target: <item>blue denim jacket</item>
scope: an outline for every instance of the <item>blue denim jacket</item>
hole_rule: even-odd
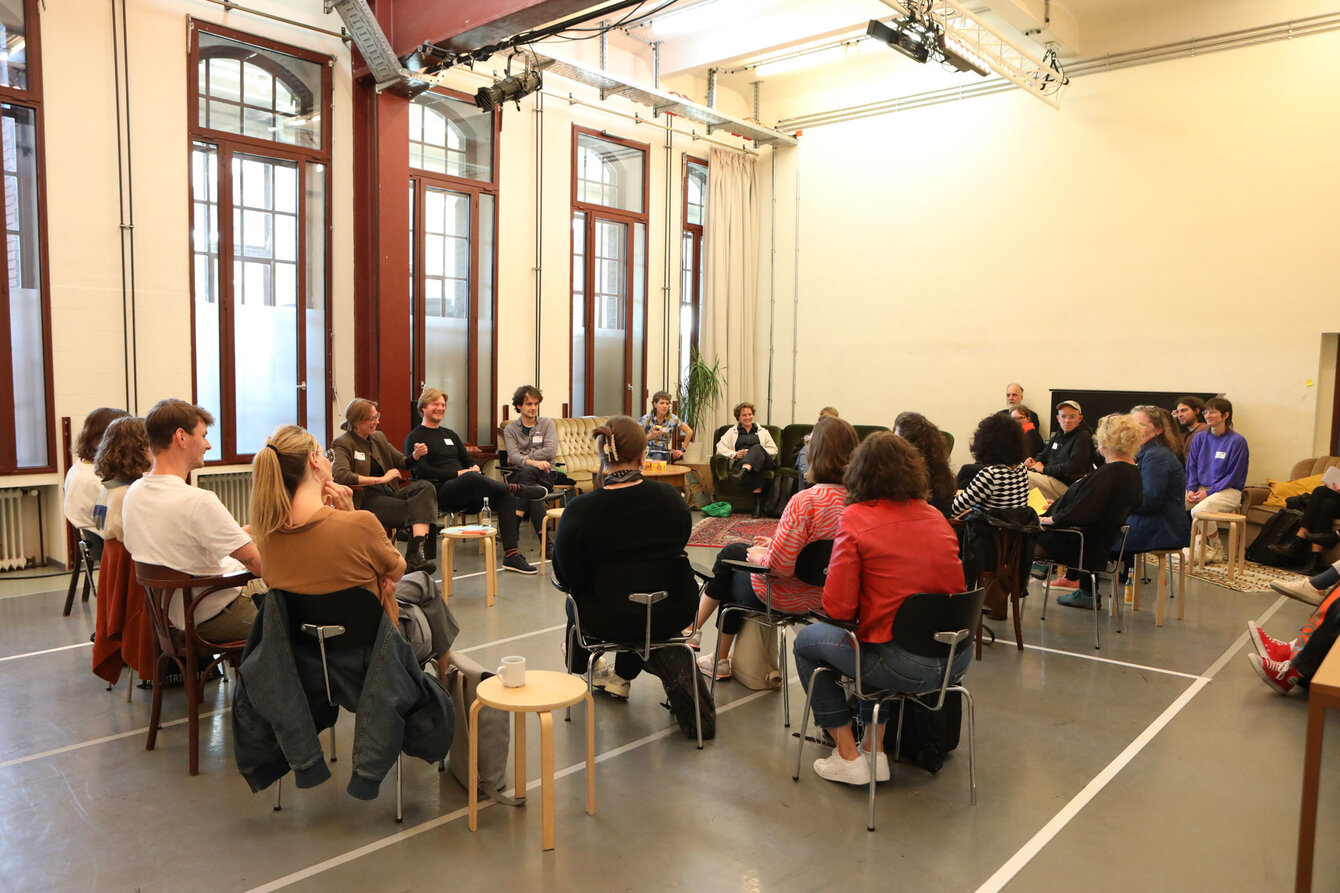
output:
[[[317,735],[335,722],[339,709],[328,704],[317,643],[294,640],[289,636],[287,607],[282,592],[273,591],[257,596],[260,606],[239,669],[232,714],[235,761],[254,793],[264,789],[292,768],[298,787],[312,787],[331,777]],[[445,758],[452,739],[454,719],[453,703],[437,679],[420,668],[408,644],[383,613],[374,645],[369,648],[327,650],[332,697],[338,705],[356,713],[349,794],[362,800],[375,799],[383,779],[401,752],[432,762]]]

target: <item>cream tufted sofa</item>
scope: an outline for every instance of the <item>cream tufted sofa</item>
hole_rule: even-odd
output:
[[[584,416],[571,418],[554,418],[559,443],[558,450],[558,463],[566,465],[566,473],[575,483],[579,491],[588,491],[594,488],[593,479],[600,466],[600,461],[595,442],[591,437],[593,430],[606,422],[607,417]]]

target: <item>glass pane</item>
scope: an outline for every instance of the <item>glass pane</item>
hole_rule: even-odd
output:
[[[685,216],[687,224],[702,225],[705,219],[705,212],[707,177],[707,167],[690,161],[688,167],[686,187],[686,203]]]
[[[6,0],[0,3],[0,86],[6,86],[18,89],[27,89],[28,85],[25,12],[22,0]],[[40,464],[45,465],[45,456]]]
[[[306,271],[304,327],[306,363],[306,428],[325,444],[328,430],[328,406],[326,363],[327,329],[326,322],[326,172],[323,164],[308,164],[306,168],[305,222],[306,234]]]
[[[9,266],[6,272],[14,397],[13,429],[17,467],[39,467],[48,464],[49,424],[46,401],[47,385],[45,374],[46,342],[43,332],[37,162],[35,111],[6,104],[0,108],[0,152],[3,156],[6,239]]]
[[[496,223],[495,210],[496,197],[482,193],[479,197],[478,267],[479,275],[476,325],[477,345],[475,364],[477,380],[475,407],[479,443],[495,442],[494,420],[495,392],[493,377],[494,287],[495,232]]]
[[[585,241],[586,213],[574,211],[572,229],[573,258],[571,319],[572,341],[571,363],[572,367],[572,410],[575,415],[586,414],[588,410],[586,398],[585,378],[586,362],[585,280],[586,258]]]
[[[202,109],[201,126],[287,144],[320,149],[322,145],[322,125],[319,107],[323,97],[323,65],[286,54],[261,48],[202,31],[198,32],[199,56],[208,76],[201,79],[199,86],[202,95],[210,100]]]
[[[493,148],[494,120],[491,114],[482,113],[472,104],[432,92],[425,92],[414,99],[411,106],[410,149],[410,166],[473,180],[493,182]]]
[[[645,403],[643,373],[645,349],[645,336],[644,327],[646,295],[645,291],[646,269],[646,224],[636,222],[633,226],[633,256],[631,313],[632,321],[630,365],[626,373],[630,385],[629,392],[633,408]],[[626,407],[624,411],[630,411],[632,407]]]
[[[193,267],[192,298],[194,307],[195,383],[195,402],[209,411],[218,419],[227,417],[222,413],[221,396],[219,310],[219,262],[218,151],[217,146],[196,142],[192,152],[192,201],[198,228],[193,235]],[[222,437],[211,439],[211,449],[206,455],[207,460],[222,459]]]
[[[696,260],[694,256],[694,242],[692,233],[683,233],[682,253],[681,299],[679,319],[679,380],[683,380],[686,374],[691,352],[694,319],[693,308],[693,286],[694,278],[693,271]]]
[[[623,413],[628,383],[625,378],[626,321],[624,315],[627,302],[627,224],[597,218],[595,222],[598,276],[595,294],[595,318],[592,322],[594,398],[592,412],[597,416]]]
[[[463,437],[468,436],[470,394],[468,386],[469,356],[469,196],[433,187],[425,187],[425,333],[425,377],[428,385],[440,388],[449,395],[444,423]]]
[[[297,347],[298,341],[295,266],[275,260],[273,238],[276,201],[275,190],[257,188],[254,183],[275,184],[275,170],[280,167],[294,168],[296,163],[253,156],[236,156],[233,163],[234,177],[248,182],[234,185],[235,202],[244,194],[251,200],[264,197],[259,207],[249,205],[240,215],[244,221],[243,231],[234,235],[234,251],[241,274],[234,283],[234,368],[236,447],[239,454],[253,453],[277,425],[298,423],[298,388]],[[297,195],[284,198],[289,207],[297,207]],[[291,192],[297,190],[296,177],[287,177]]]
[[[637,213],[643,212],[643,182],[645,163],[645,151],[580,132],[577,138],[577,184],[579,201],[600,204]]]

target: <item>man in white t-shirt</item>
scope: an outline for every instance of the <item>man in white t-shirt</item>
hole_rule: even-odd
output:
[[[151,470],[128,488],[123,503],[124,544],[136,562],[162,566],[197,576],[214,576],[248,570],[260,578],[262,565],[256,547],[213,492],[189,485],[189,472],[204,465],[204,456],[210,447],[206,433],[214,418],[204,409],[176,398],[159,401],[145,416],[146,433],[155,460]],[[245,640],[257,612],[248,592],[235,588],[213,593],[197,604],[194,614],[197,633],[209,642],[227,642]],[[175,595],[169,607],[169,618],[175,626],[185,628],[183,600]]]

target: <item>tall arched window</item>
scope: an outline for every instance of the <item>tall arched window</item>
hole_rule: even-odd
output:
[[[330,58],[193,20],[188,80],[198,106],[190,131],[192,158],[192,279],[195,401],[219,418],[219,433],[207,460],[246,462],[277,424],[300,424],[329,439],[332,392],[329,370],[329,253],[328,249],[331,79]]]
[[[604,415],[630,413],[646,403],[646,304],[647,184],[645,175],[648,146],[577,127],[573,129],[573,251],[571,383],[574,413]]]

